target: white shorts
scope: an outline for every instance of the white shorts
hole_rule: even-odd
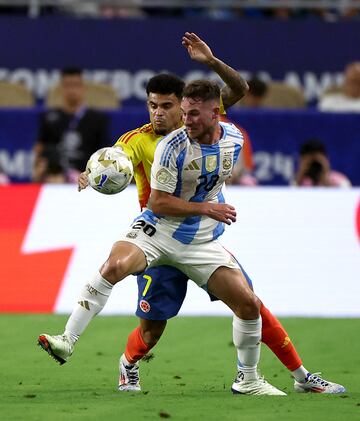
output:
[[[173,238],[164,230],[157,225],[156,227],[140,219],[118,240],[129,242],[139,247],[145,254],[149,267],[164,265],[169,265],[177,268],[195,282],[200,287],[205,286],[209,279],[216,269],[222,266],[239,270],[239,265],[236,259],[216,240],[204,243],[196,244],[184,244]]]

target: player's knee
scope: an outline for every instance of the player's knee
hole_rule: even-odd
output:
[[[114,255],[115,256],[110,256],[102,267],[100,271],[102,276],[107,280],[113,284],[117,283],[119,281],[125,277],[128,273],[129,269],[128,265],[125,259],[123,259],[118,256]]]
[[[245,296],[242,301],[236,308],[234,312],[236,316],[240,317],[241,318],[250,320],[258,318],[260,314],[260,310],[261,302],[258,298],[254,293],[250,293]]]

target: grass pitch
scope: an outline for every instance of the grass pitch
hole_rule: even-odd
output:
[[[154,351],[154,357],[149,362],[141,361],[141,375],[142,393],[117,393],[118,358],[125,345],[128,334],[137,324],[136,317],[96,317],[78,343],[74,354],[70,361],[61,367],[36,345],[37,336],[43,332],[56,334],[62,331],[67,318],[62,316],[46,315],[0,315],[1,344],[0,375],[0,417],[1,421],[14,420],[105,420],[155,420],[166,418],[177,420],[232,420],[360,420],[360,350],[359,319],[283,319],[284,324],[303,359],[304,365],[312,371],[322,371],[325,378],[344,384],[349,391],[343,395],[297,394],[292,389],[293,382],[288,372],[268,349],[263,345],[260,369],[268,381],[288,393],[288,397],[254,396],[231,395],[230,389],[236,370],[236,353],[231,341],[231,318],[177,318],[169,322],[166,332]]]

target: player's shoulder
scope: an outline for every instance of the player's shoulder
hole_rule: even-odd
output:
[[[175,130],[170,133],[159,140],[158,147],[160,146],[161,148],[165,149],[169,149],[169,148],[174,150],[183,148],[186,144],[186,142],[188,138],[187,133],[185,127],[181,127],[181,128]]]
[[[119,138],[115,144],[127,144],[136,143],[138,140],[146,138],[156,137],[156,136],[153,130],[151,123],[149,123],[135,129],[129,131],[125,133]]]
[[[220,124],[225,132],[227,138],[229,138],[235,141],[242,141],[244,140],[244,136],[240,128],[230,122],[220,122]]]
[[[161,153],[160,154],[160,163],[164,166],[168,166],[172,157],[179,155],[183,149],[185,149],[188,144],[188,137],[185,128],[181,128],[172,132],[160,140],[157,146],[157,154]]]

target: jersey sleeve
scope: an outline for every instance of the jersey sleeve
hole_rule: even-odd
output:
[[[176,159],[177,154],[175,149],[171,146],[171,142],[172,138],[168,140],[165,138],[159,142],[155,151],[154,159],[151,170],[151,188],[169,193],[173,193],[176,188],[178,180],[178,171]]]
[[[142,160],[140,147],[141,143],[141,133],[127,132],[118,139],[114,145],[114,147],[121,147],[126,154],[132,162],[133,166],[137,166]]]

